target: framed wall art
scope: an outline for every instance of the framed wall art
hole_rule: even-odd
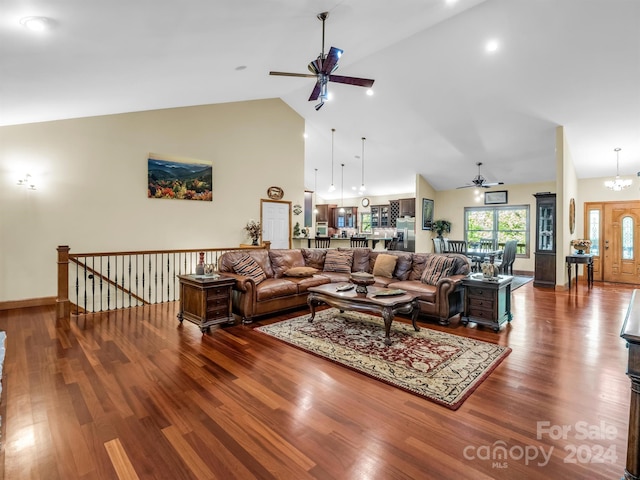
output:
[[[147,194],[148,198],[154,198],[188,200],[212,201],[213,167],[211,161],[203,161],[150,153],[148,157],[148,189]]]
[[[485,192],[484,203],[485,205],[496,204],[508,204],[508,191],[493,191],[491,192]]]
[[[432,230],[433,224],[434,201],[430,199],[423,198],[422,217],[422,230]]]

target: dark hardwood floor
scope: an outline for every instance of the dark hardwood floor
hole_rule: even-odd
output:
[[[1,408],[4,475],[7,479],[236,479],[492,479],[617,479],[624,473],[630,384],[625,374],[628,353],[619,333],[633,287],[597,284],[588,291],[582,278],[576,291],[557,293],[528,284],[513,292],[513,322],[496,335],[490,328],[453,324],[447,328],[424,322],[422,326],[510,346],[513,351],[456,412],[296,349],[253,330],[253,326],[305,313],[305,309],[245,326],[224,327],[202,336],[196,325],[176,322],[176,303],[141,308],[56,322],[53,308],[34,308],[0,312],[0,328],[8,333]]]

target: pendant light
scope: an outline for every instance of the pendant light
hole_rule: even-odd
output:
[[[361,141],[362,139],[362,147],[361,166],[362,170],[361,177],[361,185],[359,190],[362,194],[366,189],[365,187],[364,176],[365,168],[364,164],[365,160],[364,153],[364,148],[366,138],[362,136]]]
[[[342,169],[341,184],[341,207],[338,211],[343,214],[345,213],[344,204],[344,163],[341,164]]]
[[[620,178],[619,173],[619,152],[622,148],[615,148],[614,150],[616,153],[616,162],[617,166],[616,171],[616,176],[614,180],[609,181],[605,181],[605,186],[609,189],[615,191],[620,191],[627,188],[632,184],[632,180],[628,179],[624,180]]]
[[[329,188],[329,192],[331,192],[335,191],[334,180],[334,138],[335,128],[330,129],[332,133],[331,152],[331,184]]]
[[[313,194],[314,198],[314,208],[313,212],[314,214],[318,214],[317,203],[317,176],[318,170],[316,167],[315,169],[314,190]]]

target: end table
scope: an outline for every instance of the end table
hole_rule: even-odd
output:
[[[198,325],[203,333],[209,331],[211,325],[227,323],[233,324],[235,322],[232,312],[231,293],[235,280],[231,278],[217,275],[210,276],[206,275],[178,275],[180,282],[180,309],[177,315],[178,319],[181,323],[185,319]]]
[[[501,275],[495,280],[485,280],[482,274],[474,274],[463,279],[462,283],[464,290],[464,312],[460,320],[464,326],[470,322],[492,326],[495,332],[499,331],[502,324],[512,320],[511,307],[511,290],[513,276]]]

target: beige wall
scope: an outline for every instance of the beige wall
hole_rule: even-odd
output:
[[[56,292],[56,246],[68,244],[73,252],[88,252],[154,249],[228,247],[247,242],[243,227],[249,219],[260,219],[260,198],[265,198],[268,186],[281,186],[285,193],[284,200],[304,205],[304,120],[279,99],[171,109],[12,126],[0,128],[0,301],[54,296]],[[147,155],[151,152],[214,162],[213,202],[148,199],[146,194],[147,178]],[[37,191],[30,191],[16,185],[16,179],[29,172],[37,183]]]

